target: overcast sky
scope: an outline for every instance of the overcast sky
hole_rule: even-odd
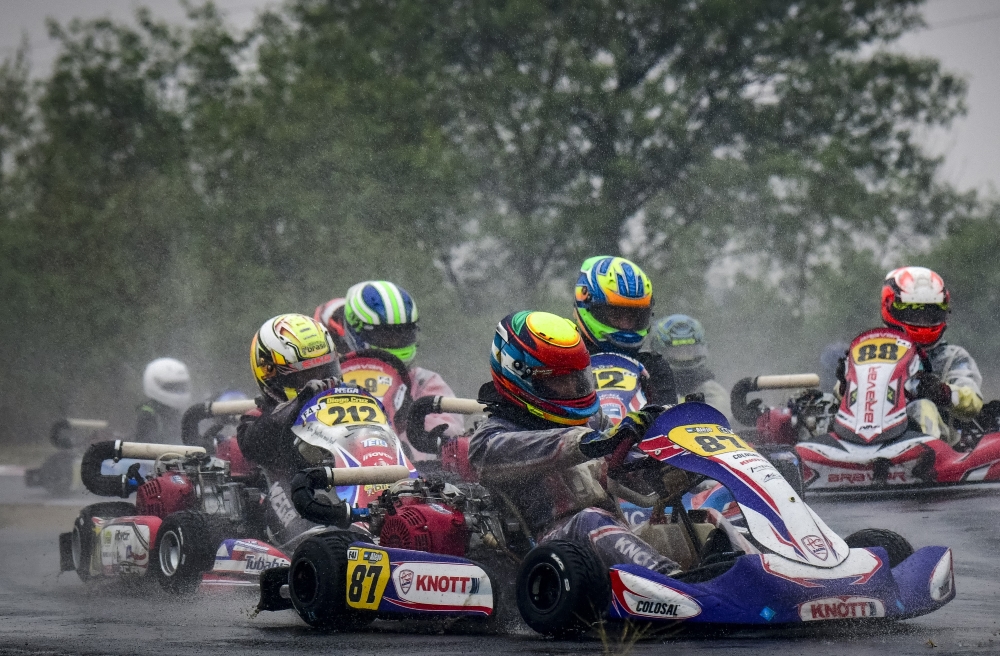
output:
[[[939,58],[947,68],[964,76],[969,82],[968,115],[955,123],[951,129],[927,135],[925,140],[932,151],[945,156],[944,178],[962,188],[1000,189],[1000,131],[996,127],[997,108],[1000,103],[1000,10],[1000,0],[929,0],[924,9],[929,28],[904,38],[900,46],[907,52]],[[126,19],[133,15],[135,7],[143,4],[152,7],[157,15],[172,20],[183,19],[183,10],[177,0],[157,0],[142,2],[134,0],[0,0],[0,57],[7,57],[15,50],[23,35],[27,35],[32,46],[32,58],[36,74],[41,75],[48,71],[56,50],[48,40],[45,25],[46,16],[65,23],[73,17],[90,18],[105,16]],[[275,3],[267,0],[216,0],[216,4],[226,13],[229,23],[238,28],[248,28],[259,9]]]

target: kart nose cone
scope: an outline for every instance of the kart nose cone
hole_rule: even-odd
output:
[[[929,592],[932,599],[939,602],[944,601],[953,596],[955,587],[954,580],[953,558],[951,549],[948,549],[938,562],[932,572],[929,583],[930,588]]]

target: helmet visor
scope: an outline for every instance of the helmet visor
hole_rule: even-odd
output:
[[[552,400],[561,400],[578,399],[586,396],[594,391],[594,377],[591,367],[585,369],[564,374],[545,376],[532,376],[531,382],[537,393],[541,398]]]
[[[169,393],[178,394],[186,394],[190,392],[190,386],[188,381],[173,381],[160,383],[161,388]]]
[[[607,305],[594,305],[588,309],[598,322],[622,331],[640,331],[648,328],[650,322],[652,307],[626,307]]]
[[[929,304],[921,303],[909,303],[897,301],[892,304],[891,316],[903,324],[930,327],[945,323],[948,312],[948,303]]]
[[[392,325],[369,325],[364,328],[363,337],[371,346],[386,349],[395,349],[407,347],[416,343],[417,339],[418,328],[416,323],[408,323]]]
[[[699,363],[707,358],[707,347],[703,344],[686,344],[678,346],[668,346],[663,351],[664,355],[670,363]]]

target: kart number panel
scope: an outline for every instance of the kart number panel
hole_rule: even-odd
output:
[[[389,555],[385,550],[353,546],[348,549],[347,560],[347,578],[346,587],[347,605],[352,608],[366,610],[377,610],[381,601],[390,578],[390,562]]]

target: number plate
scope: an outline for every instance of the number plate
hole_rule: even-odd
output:
[[[351,424],[384,424],[388,423],[384,413],[374,399],[365,396],[346,394],[335,394],[318,399],[318,403],[321,407],[316,413],[316,420],[328,426]]]
[[[872,338],[861,342],[854,347],[851,353],[853,361],[858,364],[889,363],[898,362],[908,351],[907,342],[891,338]]]
[[[737,451],[753,451],[755,450],[729,429],[713,424],[701,424],[676,427],[669,432],[668,439],[684,449],[701,456],[710,457]]]
[[[347,605],[352,608],[370,610],[377,610],[390,577],[390,564],[388,552],[379,549],[360,547],[349,547],[348,552],[347,575],[346,583]]]
[[[638,378],[636,373],[620,367],[608,367],[602,368],[594,369],[594,374],[598,390],[615,390],[629,392],[636,389],[638,382]]]
[[[384,373],[373,369],[358,369],[343,373],[343,377],[344,381],[357,387],[365,389],[374,396],[382,400],[392,383],[392,378]]]

